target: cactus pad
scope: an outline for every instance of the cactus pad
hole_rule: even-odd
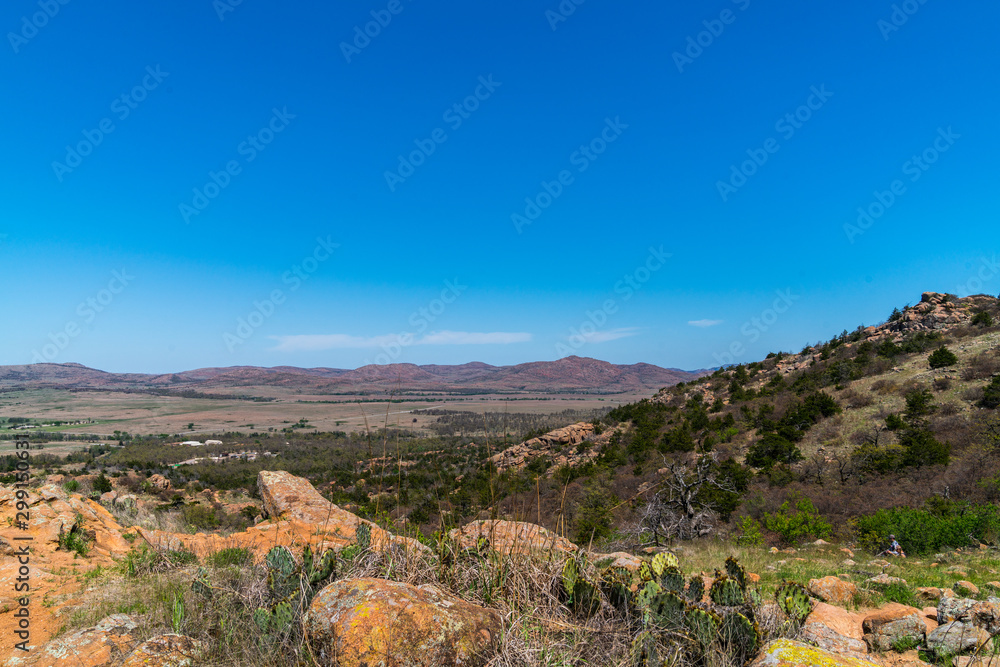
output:
[[[660,578],[668,568],[679,568],[679,563],[677,559],[673,554],[666,552],[662,552],[654,555],[651,562],[651,566],[653,573],[656,578]]]
[[[743,591],[737,581],[726,576],[722,576],[713,583],[710,590],[710,596],[713,603],[720,606],[736,606],[744,604],[745,598]]]
[[[663,591],[652,598],[647,613],[649,623],[664,628],[679,628],[684,626],[686,608],[686,603],[677,593],[670,591]]]
[[[794,582],[785,582],[778,587],[775,593],[776,602],[786,615],[795,622],[802,623],[811,612],[812,608],[808,593],[804,587]]]
[[[735,580],[742,590],[746,591],[748,580],[747,575],[745,570],[734,557],[728,557],[725,563],[725,567],[728,578]]]
[[[716,639],[720,625],[720,618],[713,612],[698,608],[690,607],[685,615],[685,623],[691,635],[699,645],[703,651]]]
[[[692,577],[689,581],[686,594],[687,599],[694,603],[700,603],[704,595],[704,581],[702,577],[697,575]]]
[[[678,592],[682,592],[684,588],[684,580],[683,575],[679,569],[674,567],[668,567],[662,574],[659,579],[659,583],[663,589]]]
[[[371,527],[366,523],[360,523],[356,529],[355,541],[362,551],[368,550],[371,546]]]
[[[636,636],[632,643],[631,650],[631,664],[635,667],[659,667],[660,663],[655,633],[647,631],[643,631]]]
[[[734,664],[744,664],[750,659],[756,656],[760,646],[760,634],[755,624],[742,614],[735,610],[726,615],[722,622],[719,633],[721,642],[727,652],[734,660]]]

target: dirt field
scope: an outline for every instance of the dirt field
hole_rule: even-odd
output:
[[[615,406],[645,398],[645,394],[617,394],[609,395],[553,394],[408,396],[388,404],[384,397],[333,395],[306,395],[271,387],[240,387],[240,394],[274,398],[270,403],[231,399],[185,398],[114,392],[73,392],[53,389],[0,393],[0,417],[27,417],[39,422],[88,420],[92,423],[55,427],[44,427],[46,431],[110,434],[117,430],[137,434],[177,434],[194,437],[205,433],[266,431],[270,428],[280,430],[305,419],[309,430],[332,431],[356,431],[365,429],[365,419],[373,429],[384,424],[420,430],[437,417],[413,415],[413,411],[435,408],[467,411],[475,413],[494,412],[549,414],[569,409],[586,410]],[[31,430],[13,432],[0,428],[0,439],[11,439],[18,433],[30,434]]]

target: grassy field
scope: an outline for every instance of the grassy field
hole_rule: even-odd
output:
[[[437,417],[412,413],[433,408],[466,411],[474,413],[497,412],[548,414],[570,409],[585,410],[615,406],[644,398],[645,394],[584,395],[578,394],[498,394],[476,395],[405,396],[388,402],[385,397],[334,395],[308,395],[271,387],[240,387],[240,394],[274,399],[267,402],[232,399],[187,398],[113,392],[74,392],[52,389],[0,393],[0,417],[25,417],[40,423],[54,421],[71,422],[85,420],[90,423],[43,428],[54,432],[110,434],[117,430],[139,435],[168,433],[195,437],[205,433],[266,431],[270,429],[280,430],[305,419],[309,430],[332,431],[364,431],[367,422],[373,428],[384,424],[422,431]],[[32,432],[0,429],[0,438]]]

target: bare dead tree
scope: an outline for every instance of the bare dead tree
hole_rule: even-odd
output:
[[[697,457],[693,463],[668,463],[662,487],[640,511],[639,519],[636,525],[636,533],[640,542],[645,543],[650,539],[658,547],[662,542],[674,539],[687,540],[711,534],[719,517],[709,504],[699,499],[699,494],[706,485],[727,491],[734,491],[730,486],[717,480],[715,454],[707,454]]]

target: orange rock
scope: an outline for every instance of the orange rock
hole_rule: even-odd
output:
[[[808,584],[808,592],[824,602],[843,605],[851,601],[857,592],[857,588],[853,583],[842,580],[835,576],[828,576],[820,579],[811,579]]]
[[[451,530],[448,534],[449,538],[456,541],[463,548],[474,548],[482,537],[487,539],[494,550],[506,554],[526,554],[532,552],[574,553],[580,548],[568,540],[538,525],[524,522],[497,520],[473,521],[462,527]]]
[[[407,584],[379,579],[362,578],[338,581],[327,586],[314,598],[304,618],[303,627],[309,647],[321,664],[336,664],[340,667],[363,667],[376,664],[405,664],[411,667],[437,667],[443,665],[461,665],[471,667],[484,664],[490,657],[491,649],[501,630],[501,616],[494,610],[482,608],[447,594],[435,587],[427,585],[416,587]]]
[[[166,634],[151,639],[144,642],[133,650],[121,667],[189,667],[198,663],[194,662],[201,656],[203,649],[201,643],[189,637],[176,634]]]
[[[838,607],[820,602],[815,605],[802,629],[802,637],[814,643],[819,647],[837,654],[852,655],[865,655],[868,650],[863,638],[862,625],[865,615],[861,613],[852,613]]]
[[[16,655],[3,664],[9,667],[110,667],[119,665],[121,661],[130,651],[136,642],[133,634],[137,626],[131,618],[121,613],[106,618],[94,627],[78,631],[51,641],[39,648],[31,651],[24,655]]]

